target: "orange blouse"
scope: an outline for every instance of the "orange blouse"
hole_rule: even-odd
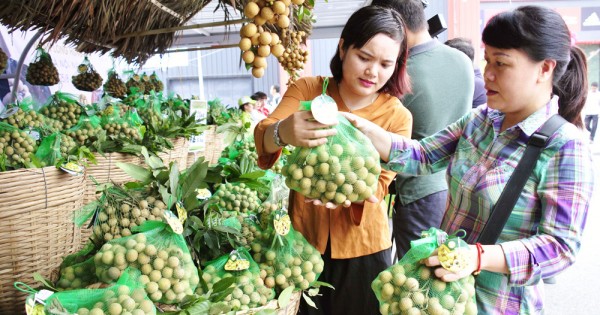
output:
[[[305,203],[305,197],[295,191],[291,191],[289,212],[292,220],[293,227],[304,235],[306,239],[322,253],[324,253],[330,234],[331,257],[335,259],[347,259],[372,254],[391,247],[391,237],[388,224],[388,217],[383,199],[388,192],[388,187],[396,174],[390,171],[382,170],[375,195],[381,202],[377,203],[366,202],[362,205],[353,204],[350,208],[339,207],[335,209],[328,209],[323,206],[315,206],[311,203]],[[269,117],[261,121],[256,127],[254,133],[258,157],[258,166],[264,169],[270,168],[280,157],[281,151],[271,154],[265,152],[263,142],[266,128],[272,124],[289,116],[299,110],[300,101],[311,100],[322,93],[323,77],[309,77],[300,79],[288,88],[280,103]],[[337,102],[339,111],[351,112],[376,124],[388,131],[411,138],[412,118],[410,113],[400,102],[397,98],[388,94],[380,94],[373,104],[352,112],[344,103],[339,94],[338,88],[334,81],[332,77],[326,93]]]

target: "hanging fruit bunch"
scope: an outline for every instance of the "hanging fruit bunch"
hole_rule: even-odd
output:
[[[155,72],[154,71],[152,75],[150,75],[150,80],[154,87],[154,91],[159,92],[163,91],[164,90],[164,86],[163,82],[159,79]]]
[[[278,59],[280,63],[288,73],[293,81],[298,77],[298,71],[303,68],[304,63],[307,59],[308,53],[302,46],[308,34],[303,30],[297,30],[301,27],[308,29],[310,25],[311,13],[312,8],[305,4],[305,0],[279,0],[273,1],[249,0],[243,8],[244,15],[253,21],[242,26],[240,33],[241,37],[239,46],[242,51],[242,59],[248,68],[252,68],[252,75],[257,78],[263,77],[267,64],[267,57],[272,54]]]
[[[145,94],[150,94],[151,91],[155,91],[155,87],[150,78],[146,73],[143,73],[141,77],[141,82],[142,82],[144,86],[144,90]]]
[[[138,93],[143,94],[145,93],[145,86],[141,79],[141,78],[139,74],[133,74],[128,80],[126,83],[127,90],[127,94],[132,92],[132,88],[136,88]]]
[[[37,50],[35,61],[30,64],[27,70],[26,76],[26,80],[33,85],[51,86],[57,84],[59,81],[59,76],[57,68],[53,64],[51,57],[44,49],[40,47]]]
[[[72,77],[72,82],[75,87],[80,90],[89,92],[97,90],[102,84],[102,77],[95,70],[92,65],[89,61],[87,57],[85,57],[83,62],[78,66],[78,74]]]
[[[8,57],[6,53],[1,49],[0,50],[0,73],[3,73],[6,68],[7,68],[8,62]]]
[[[127,93],[127,87],[125,83],[121,80],[118,74],[113,70],[109,71],[108,79],[104,85],[104,91],[109,95],[116,98],[124,98]]]

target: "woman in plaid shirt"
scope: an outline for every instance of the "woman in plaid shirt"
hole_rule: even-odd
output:
[[[438,267],[434,274],[445,281],[453,281],[480,270],[480,274],[476,278],[476,295],[479,314],[542,314],[544,306],[543,295],[543,279],[557,275],[574,263],[579,248],[593,189],[592,159],[588,142],[582,132],[581,111],[585,102],[587,81],[585,56],[580,49],[571,46],[569,31],[559,14],[550,9],[534,6],[524,6],[513,11],[501,13],[491,19],[483,31],[486,65],[484,75],[488,100],[487,107],[479,107],[442,131],[420,141],[416,141],[386,132],[369,122],[351,114],[344,114],[371,139],[390,170],[412,174],[425,174],[446,168],[449,187],[448,203],[441,228],[451,233],[459,229],[467,230],[466,242],[475,243],[504,187],[522,156],[529,137],[557,112],[568,121],[553,135],[540,156],[496,244],[480,246],[480,259],[477,246],[470,245],[472,254],[471,267],[459,273],[453,273]],[[426,259],[426,264],[433,266],[440,265],[436,255]]]

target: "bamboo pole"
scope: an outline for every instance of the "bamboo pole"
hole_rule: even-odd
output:
[[[136,32],[122,35],[116,37],[116,40],[131,37],[154,35],[166,33],[171,33],[183,30],[220,26],[231,25],[243,23],[253,21],[250,19],[239,19],[235,20],[232,20],[216,22],[188,25],[159,29]]]

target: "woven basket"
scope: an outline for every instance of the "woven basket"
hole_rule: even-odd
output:
[[[86,170],[86,188],[84,202],[86,204],[92,201],[96,200],[96,185],[90,177],[91,176],[100,184],[112,182],[118,184],[124,183],[134,180],[115,164],[117,163],[130,163],[138,165],[142,165],[142,158],[134,155],[121,153],[109,153],[103,156],[98,153],[94,153],[97,163],[97,164],[89,166]]]
[[[240,311],[236,312],[236,315],[251,315],[265,309],[276,310],[275,314],[280,315],[294,315],[298,313],[299,308],[302,296],[302,291],[299,291],[292,293],[289,303],[285,308],[278,308],[278,303],[276,299],[271,301],[266,305],[262,307],[250,309],[246,311]]]
[[[32,278],[33,272],[38,272],[48,279],[52,271],[58,267],[64,257],[76,250],[80,242],[80,229],[76,228],[73,222],[73,211],[83,205],[85,182],[84,176],[72,176],[54,167],[48,167],[37,169],[24,169],[0,173],[0,314],[22,314],[24,302],[27,295],[13,288],[14,281],[21,281],[33,286],[37,285]]]
[[[212,125],[207,129],[205,130],[203,134],[205,138],[205,146],[204,151],[202,151],[206,161],[208,161],[210,165],[216,164],[226,146],[225,147],[224,140],[224,135],[216,133],[217,125]]]
[[[187,163],[187,159],[189,144],[189,139],[182,137],[172,140],[173,145],[173,149],[165,152],[159,153],[158,155],[163,161],[166,166],[171,162],[176,162],[179,170],[186,168]]]

